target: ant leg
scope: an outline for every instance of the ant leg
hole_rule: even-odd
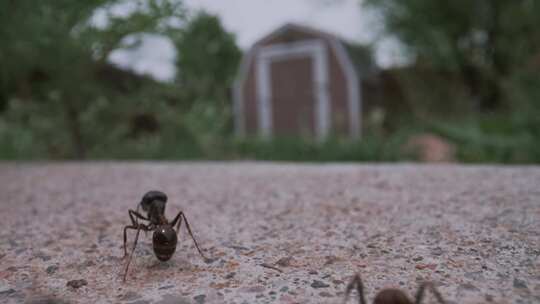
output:
[[[434,294],[438,302],[442,304],[445,304],[446,302],[443,298],[439,291],[436,288],[432,282],[425,282],[420,285],[420,286],[417,292],[415,300],[415,304],[420,304],[422,300],[426,287]]]
[[[139,224],[137,228],[136,227],[137,231],[135,238],[134,244],[129,257],[126,267],[123,279],[124,283],[126,280],[127,275],[129,266],[133,256],[135,248],[136,248],[139,236],[140,231],[141,229],[147,231],[150,229],[146,226],[142,224]],[[134,229],[136,228],[131,228]]]
[[[366,304],[366,303],[364,295],[363,283],[362,282],[360,274],[356,274],[349,284],[348,284],[346,288],[345,295],[344,303],[347,303],[349,296],[349,295],[354,288],[357,290],[359,299],[359,304]]]
[[[182,220],[185,221],[185,222],[188,232],[192,239],[198,251],[202,258],[206,261],[207,259],[204,255],[200,249],[196,240],[194,237],[189,224],[185,215],[182,211],[180,211],[173,221],[171,225],[171,226],[175,226],[177,221],[178,221],[177,229],[177,233],[179,233],[180,225],[181,227]]]
[[[138,213],[139,213],[140,203],[138,204],[137,205],[135,212]],[[138,221],[136,219],[136,221],[138,225]]]
[[[182,221],[183,212],[181,210],[174,219],[170,226],[174,227],[176,224],[176,231],[178,235],[179,231]]]
[[[132,222],[132,226],[125,226],[124,229],[124,259],[127,255],[127,251],[126,247],[127,239],[127,229],[138,229],[139,225],[144,225],[138,223],[137,219],[150,220],[139,213],[130,209],[128,213]],[[148,231],[147,227],[146,229],[145,227],[145,231]]]
[[[126,226],[124,227],[124,231],[123,235],[124,239],[122,240],[124,240],[123,245],[124,243],[124,254],[123,258],[125,258],[127,255],[127,230],[130,229],[138,229],[138,225],[136,226]]]
[[[138,223],[137,219],[141,219],[144,220],[149,221],[149,218],[146,217],[142,215],[138,212],[138,208],[137,206],[137,211],[132,210],[128,210],[128,213],[131,219],[133,225],[136,226],[138,225]]]
[[[138,239],[141,228],[140,225],[137,229],[137,231],[133,248],[130,255],[127,263],[126,266],[124,275],[123,280],[125,283],[127,275],[129,266],[133,255],[134,251],[135,250]]]

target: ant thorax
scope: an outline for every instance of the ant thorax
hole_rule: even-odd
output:
[[[156,200],[150,204],[146,206],[148,210],[145,210],[144,205],[143,206],[143,211],[144,209],[147,213],[151,223],[155,225],[158,225],[166,223],[167,221],[164,215],[165,211],[166,204],[164,201]]]

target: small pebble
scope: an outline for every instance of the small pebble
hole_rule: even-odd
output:
[[[49,273],[50,275],[55,273],[58,269],[59,267],[56,265],[52,265],[48,267],[47,267],[46,271],[48,275]]]
[[[71,287],[77,289],[83,286],[87,285],[87,281],[83,279],[78,279],[80,280],[72,280],[67,282],[66,286]]]
[[[325,266],[328,265],[332,264],[340,260],[341,259],[335,256],[326,256],[325,259],[326,260],[324,264]]]
[[[525,281],[515,278],[513,282],[513,286],[514,288],[523,289],[527,289],[528,287]]]
[[[132,301],[138,299],[140,299],[142,296],[138,294],[137,293],[132,291],[128,291],[128,292],[120,297],[121,300],[126,301]]]
[[[91,260],[89,260],[87,261],[83,264],[86,268],[87,267],[95,266],[95,262]]]
[[[314,280],[312,284],[310,286],[313,288],[326,288],[330,286],[330,285],[327,284],[323,282],[316,280]]]
[[[479,291],[479,289],[474,285],[470,283],[465,283],[467,284],[463,284],[458,288],[471,291]]]
[[[168,294],[164,295],[163,295],[161,300],[157,302],[154,303],[156,304],[189,304],[190,302],[189,300],[185,298],[178,295]]]
[[[15,272],[17,271],[17,267],[13,266],[11,266],[7,268],[6,271]]]
[[[200,295],[198,295],[193,298],[197,304],[201,304],[205,303],[206,295],[202,294]]]
[[[40,258],[43,261],[48,261],[52,258],[51,257],[47,255],[43,252],[42,253],[41,251],[36,254],[36,257]]]
[[[292,257],[286,257],[279,259],[276,263],[276,265],[283,267],[287,267],[290,266],[290,263],[292,259]]]
[[[63,304],[67,303],[57,298],[46,296],[42,297],[33,298],[29,300],[28,299],[23,303],[30,304]]]
[[[333,295],[331,293],[323,291],[324,292],[322,292],[318,294],[322,297],[333,297]]]
[[[15,289],[11,289],[11,288],[6,290],[0,291],[0,295],[9,295],[15,293],[16,291]]]
[[[164,290],[169,289],[174,287],[174,285],[164,285],[166,286],[162,286],[157,289],[161,290]]]
[[[434,248],[431,252],[432,255],[436,256],[440,256],[444,253],[443,252],[442,248],[438,247]]]
[[[263,286],[251,286],[253,287],[249,287],[245,289],[246,292],[253,293],[259,293],[264,291],[265,289],[265,287]]]
[[[482,271],[479,271],[475,272],[466,272],[464,275],[464,277],[477,281],[483,278],[483,274]]]
[[[231,248],[238,251],[249,251],[249,248],[242,246],[230,246],[230,248]]]
[[[428,269],[435,270],[437,268],[437,264],[418,264],[414,267],[416,267],[416,269],[422,270],[427,268]]]

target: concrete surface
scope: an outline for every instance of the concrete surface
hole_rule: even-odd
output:
[[[540,167],[518,167],[438,165],[306,165],[259,163],[106,163],[0,164],[0,303],[239,303],[341,303],[345,286],[352,275],[358,271],[364,277],[368,302],[383,287],[399,287],[412,295],[421,280],[434,280],[449,303],[540,303]],[[172,259],[163,263],[156,260],[151,247],[151,234],[142,234],[126,283],[122,283],[122,228],[130,222],[127,210],[135,207],[143,194],[149,189],[161,189],[169,195],[167,215],[171,220],[180,209],[184,210],[202,247],[215,260],[208,264],[200,259],[185,231],[180,232],[181,243]],[[435,303],[432,296],[424,303]],[[131,230],[130,243],[135,235]]]

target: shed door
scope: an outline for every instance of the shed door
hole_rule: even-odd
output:
[[[311,137],[315,134],[315,108],[314,81],[312,65],[313,58],[309,57],[300,57],[273,61],[270,67],[272,97],[273,131],[274,136],[284,136],[297,135]]]
[[[331,121],[329,96],[327,55],[324,43],[320,40],[309,40],[296,42],[270,45],[262,48],[259,52],[256,65],[258,122],[260,135],[266,138],[275,134],[279,136],[294,135],[313,135],[320,140],[325,138],[329,132]]]

